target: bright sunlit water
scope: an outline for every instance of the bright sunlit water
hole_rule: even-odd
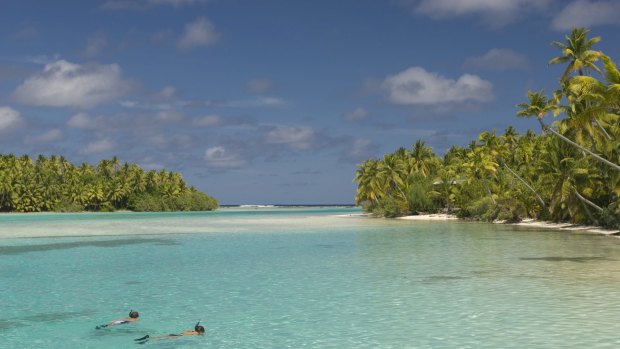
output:
[[[421,222],[332,216],[360,212],[351,208],[267,208],[263,209],[223,209],[208,213],[139,214],[135,213],[0,215],[0,314],[0,348],[135,348],[134,338],[180,332],[191,328],[200,319],[207,330],[206,336],[147,342],[144,346],[155,348],[396,348],[620,348],[620,239],[553,231],[541,231],[494,224],[451,222]],[[95,326],[127,315],[130,308],[140,311],[141,321],[98,331]],[[63,237],[42,237],[51,234]]]

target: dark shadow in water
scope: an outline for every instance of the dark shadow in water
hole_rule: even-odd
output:
[[[467,279],[467,277],[461,276],[444,276],[438,275],[436,276],[430,276],[422,278],[422,281],[427,282],[434,282],[453,281]]]
[[[83,247],[118,247],[126,245],[154,243],[160,245],[177,245],[177,241],[166,239],[148,239],[134,238],[132,239],[124,239],[108,240],[90,241],[86,240],[77,242],[53,243],[49,244],[27,245],[19,246],[0,246],[0,256],[5,255],[12,255],[33,252],[42,252],[54,250],[59,250]]]
[[[66,312],[48,313],[44,313],[32,315],[17,319],[0,319],[0,332],[4,330],[12,329],[13,328],[29,326],[28,322],[37,322],[35,323],[47,322],[60,321],[77,317],[90,315],[94,314],[94,311],[80,311],[78,312]]]
[[[13,328],[26,326],[26,325],[18,321],[12,320],[0,320],[0,332],[6,330]]]
[[[582,263],[593,261],[597,261],[610,260],[609,258],[603,257],[592,256],[588,257],[569,257],[552,256],[548,257],[523,257],[519,260],[533,260],[537,261],[560,262],[567,261],[571,262]]]
[[[37,314],[28,316],[20,319],[21,320],[36,322],[48,322],[55,321],[64,320],[77,317],[91,315],[95,313],[92,311],[77,311],[75,312],[67,312],[45,313]]]

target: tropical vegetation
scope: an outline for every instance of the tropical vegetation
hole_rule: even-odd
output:
[[[47,157],[40,155],[34,160],[27,155],[17,157],[12,154],[0,155],[0,212],[83,211],[107,211],[122,210],[145,211],[195,211],[212,210],[218,207],[217,200],[187,185],[180,173],[165,171],[145,171],[136,164],[121,163],[117,157],[102,160],[95,166],[86,163],[76,166],[61,156],[54,155]]]
[[[521,135],[511,126],[500,135],[494,130],[483,132],[466,147],[453,146],[440,158],[422,141],[418,141],[409,149],[401,148],[381,159],[371,159],[359,164],[354,179],[357,183],[356,203],[369,212],[388,217],[425,212],[452,212],[463,218],[482,220],[500,220],[515,221],[528,218],[596,225],[620,228],[620,71],[612,59],[594,47],[601,37],[588,38],[589,30],[585,28],[575,28],[565,38],[565,42],[553,42],[561,51],[560,56],[550,60],[549,64],[567,64],[557,90],[548,96],[544,91],[527,91],[527,101],[518,105],[517,117],[535,117],[543,132],[536,134],[532,129]]]

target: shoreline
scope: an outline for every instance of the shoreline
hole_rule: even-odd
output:
[[[508,223],[504,221],[494,221],[493,224],[501,224],[535,228],[548,229],[562,231],[596,234],[610,236],[620,237],[620,230],[614,229],[610,229],[594,226],[588,226],[569,223],[557,223],[553,222],[539,221],[532,219],[525,219],[520,222],[514,223]],[[449,221],[456,220],[467,221],[458,218],[457,216],[449,214],[425,214],[421,215],[417,215],[398,217],[396,219],[404,220],[423,221]]]

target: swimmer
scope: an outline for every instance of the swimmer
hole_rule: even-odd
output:
[[[107,327],[112,326],[134,322],[139,320],[139,314],[137,311],[131,310],[129,313],[129,317],[123,318],[116,320],[110,322],[110,323],[102,325],[96,326],[96,329],[102,329]]]
[[[181,333],[171,334],[160,336],[154,337],[150,337],[149,335],[133,340],[140,344],[144,344],[150,339],[162,340],[163,339],[172,339],[184,336],[190,336],[203,335],[205,332],[205,328],[200,325],[200,321],[198,321],[193,330],[187,330]]]

